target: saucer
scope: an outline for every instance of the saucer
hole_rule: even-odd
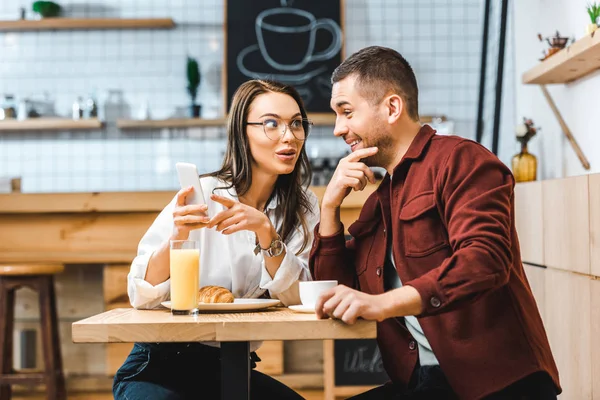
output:
[[[290,305],[292,306],[288,306],[288,308],[294,311],[302,313],[315,313],[315,309],[314,306],[296,305]]]
[[[327,66],[323,65],[317,66],[306,66],[297,72],[291,73],[282,72],[268,64],[261,54],[258,43],[244,48],[237,56],[237,66],[240,72],[246,76],[251,78],[266,79],[272,79],[286,83],[298,85],[306,83],[311,79],[327,70]],[[252,71],[245,65],[258,65],[258,71]]]
[[[234,303],[204,303],[200,302],[198,305],[198,311],[216,312],[235,311],[251,311],[263,309],[275,306],[281,302],[277,299],[234,299]],[[160,304],[167,308],[171,309],[171,301],[165,301]]]

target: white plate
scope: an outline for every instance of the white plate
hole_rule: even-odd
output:
[[[292,306],[288,306],[288,308],[294,311],[302,313],[315,313],[315,309],[314,306],[296,305],[290,305]]]
[[[274,306],[280,303],[280,301],[276,299],[234,299],[234,303],[198,303],[198,311],[234,311],[255,310],[262,309]],[[164,307],[171,309],[171,301],[165,301],[161,303]]]

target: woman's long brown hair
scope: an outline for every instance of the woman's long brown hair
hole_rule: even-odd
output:
[[[303,120],[307,121],[307,114],[301,98],[297,91],[292,87],[275,81],[261,80],[251,80],[242,84],[234,94],[227,121],[227,145],[222,166],[218,171],[204,175],[215,177],[229,184],[225,189],[234,187],[239,197],[243,195],[250,189],[252,182],[252,157],[248,137],[246,132],[248,115],[250,107],[256,97],[262,94],[271,92],[287,94],[295,100],[300,110]],[[297,254],[301,253],[308,244],[308,227],[306,221],[305,214],[313,211],[307,193],[305,189],[312,180],[312,173],[309,161],[303,143],[298,160],[293,171],[289,174],[279,176],[276,181],[274,190],[269,199],[276,197],[283,207],[283,218],[281,227],[278,233],[284,242],[290,237],[297,226],[301,226],[304,238],[303,244]],[[307,123],[304,130],[308,130]]]

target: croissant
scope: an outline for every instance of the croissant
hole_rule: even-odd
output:
[[[234,297],[232,293],[227,289],[223,287],[219,286],[209,285],[211,286],[205,286],[200,289],[198,295],[198,301],[205,303],[234,303]]]

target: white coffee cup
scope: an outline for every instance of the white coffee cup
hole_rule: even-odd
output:
[[[313,307],[315,306],[317,300],[322,293],[338,285],[338,280],[323,280],[321,281],[304,281],[299,283],[299,292],[301,301],[304,306]]]

